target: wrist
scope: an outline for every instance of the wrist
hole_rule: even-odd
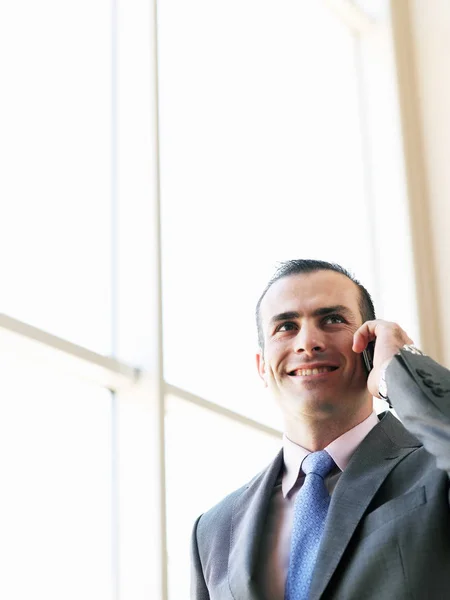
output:
[[[386,372],[389,365],[392,359],[391,358],[382,365],[380,372],[380,377],[378,391],[379,396],[388,403],[391,408],[392,406],[388,394],[386,379]],[[422,351],[413,345],[409,344],[405,344],[402,348],[399,349],[395,356],[401,356],[402,351],[417,355],[425,355]]]

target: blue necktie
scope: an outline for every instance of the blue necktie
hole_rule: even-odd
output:
[[[330,497],[324,482],[324,478],[336,464],[326,451],[322,450],[308,455],[303,461],[302,469],[306,476],[303,485],[299,491],[295,501],[291,543],[290,559],[285,591],[285,600],[307,600],[310,586],[330,501]]]

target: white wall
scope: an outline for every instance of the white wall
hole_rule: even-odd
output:
[[[422,133],[423,158],[425,169],[428,207],[430,219],[432,257],[436,278],[436,307],[441,325],[441,343],[442,359],[446,365],[450,366],[450,166],[450,70],[449,66],[450,52],[450,2],[446,0],[413,0],[410,5],[412,39],[414,44],[414,53],[419,115],[421,120]]]

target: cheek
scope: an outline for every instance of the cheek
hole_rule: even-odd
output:
[[[278,368],[282,360],[285,353],[283,349],[277,345],[273,344],[267,349],[265,356],[265,362],[267,370],[272,371],[277,371]]]
[[[364,367],[362,355],[353,352],[350,348],[346,353],[346,364],[347,362],[346,368],[354,374],[359,373],[364,371]]]
[[[355,353],[351,350],[348,353],[348,360],[353,369],[357,370],[359,367],[361,361],[362,363],[362,356]]]
[[[265,380],[267,387],[272,387],[270,388],[278,387],[279,382],[281,378],[280,370],[279,357],[272,356],[266,363],[266,373]]]
[[[267,366],[267,374],[268,380],[271,380],[276,379],[277,373],[276,365],[275,365],[271,362],[269,362]]]
[[[354,362],[354,373],[357,378],[362,381],[366,381],[368,375],[361,355],[355,355]]]

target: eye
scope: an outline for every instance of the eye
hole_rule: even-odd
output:
[[[344,323],[346,322],[344,318],[337,314],[332,314],[325,317],[324,322],[326,324],[335,324]]]
[[[276,332],[283,332],[295,330],[297,327],[297,325],[293,322],[284,322],[277,327]]]

